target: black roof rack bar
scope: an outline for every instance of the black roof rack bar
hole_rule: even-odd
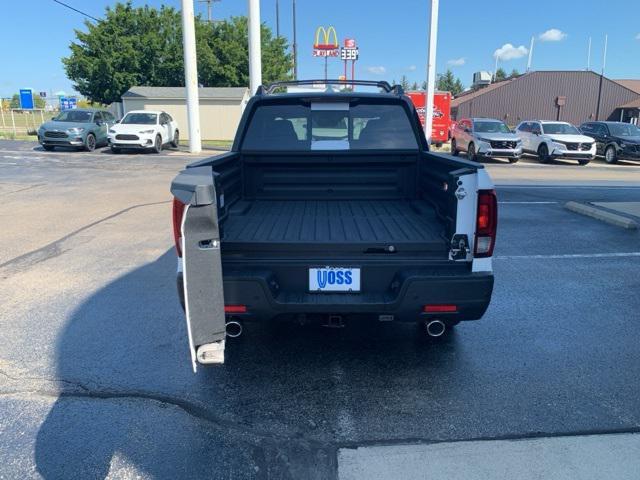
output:
[[[267,95],[273,93],[274,90],[280,87],[287,86],[313,85],[322,84],[328,85],[328,84],[344,86],[347,87],[352,85],[365,86],[372,86],[380,88],[387,93],[393,93],[399,95],[404,94],[404,91],[400,85],[391,85],[386,81],[360,80],[320,79],[310,80],[295,80],[274,82],[267,85],[263,85],[259,86],[256,92],[256,95]]]

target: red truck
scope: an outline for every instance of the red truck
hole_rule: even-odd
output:
[[[438,146],[448,141],[450,137],[451,118],[450,114],[451,96],[451,92],[434,92],[434,99],[432,133],[432,142]],[[424,91],[409,91],[405,93],[407,94],[416,108],[423,127],[425,122],[425,104],[426,96]]]

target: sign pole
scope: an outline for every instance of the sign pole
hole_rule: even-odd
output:
[[[189,151],[192,153],[198,153],[202,150],[200,125],[197,62],[195,39],[194,11],[193,0],[182,0],[182,20],[185,78],[189,140]]]
[[[249,42],[249,65],[250,87],[250,95],[255,95],[258,88],[262,83],[261,68],[261,46],[260,17],[260,4],[259,0],[248,0],[249,12],[249,30],[248,34]]]
[[[428,144],[431,144],[433,117],[433,105],[435,89],[436,50],[437,46],[438,13],[439,0],[431,0],[430,19],[429,42],[428,51],[427,74],[427,86],[425,104],[425,134]]]

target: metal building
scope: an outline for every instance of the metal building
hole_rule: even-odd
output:
[[[475,91],[464,92],[452,101],[452,117],[457,120],[467,117],[488,117],[501,119],[513,127],[523,120],[534,119],[567,121],[576,124],[591,120],[611,120],[638,123],[640,100],[640,81],[632,80],[613,81],[592,71],[536,71],[524,74],[515,78],[495,83]]]
[[[199,92],[201,133],[204,140],[233,140],[244,106],[249,98],[249,90],[245,87],[200,87]],[[186,99],[186,91],[184,87],[156,87],[136,86],[131,88],[122,95],[122,114],[132,110],[164,110],[176,119],[180,127],[181,139],[188,139]]]

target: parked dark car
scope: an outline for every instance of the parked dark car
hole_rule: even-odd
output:
[[[580,130],[586,135],[590,136],[596,140],[596,151],[597,155],[604,156],[606,162],[612,164],[617,162],[617,160],[640,160],[640,130],[634,125],[628,123],[618,122],[609,122],[602,121],[598,122],[588,122],[581,125]]]

